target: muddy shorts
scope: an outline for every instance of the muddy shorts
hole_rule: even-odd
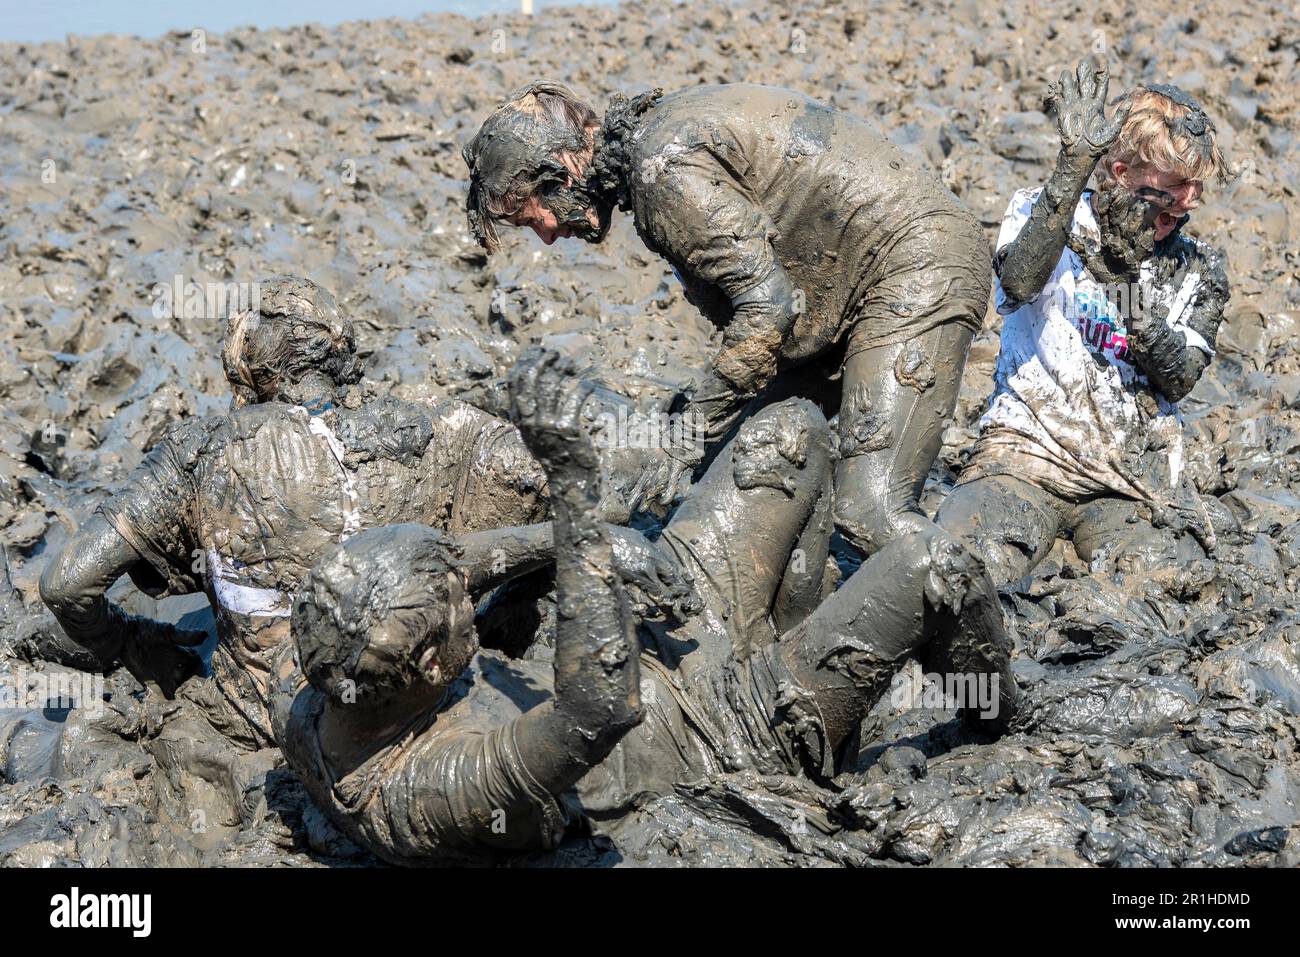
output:
[[[846,336],[846,361],[858,352],[911,340],[937,327],[953,321],[975,333],[982,325],[988,306],[992,280],[991,253],[987,239],[973,219],[959,215],[932,214],[918,221],[891,241],[891,247],[869,271],[863,295],[853,313]]]

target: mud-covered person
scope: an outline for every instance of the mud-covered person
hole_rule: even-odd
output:
[[[1050,551],[1059,535],[1071,534],[1078,556],[1097,566],[1121,570],[1198,557],[1215,543],[1208,516],[1183,465],[1183,435],[1176,404],[1190,392],[1211,360],[1229,289],[1221,252],[1183,233],[1190,215],[1200,204],[1205,183],[1224,174],[1213,122],[1190,96],[1174,86],[1138,86],[1118,99],[1112,118],[1105,116],[1108,72],[1089,58],[1050,87],[1045,102],[1054,111],[1062,145],[1047,185],[1015,193],[1002,224],[996,247],[997,309],[1004,317],[993,395],[968,463],[938,513],[939,523],[974,546],[999,584],[1021,579]]]
[[[1000,724],[1010,718],[1016,701],[997,596],[964,548],[934,529],[902,536],[867,561],[845,585],[820,604],[810,594],[784,634],[760,640],[750,655],[732,655],[733,636],[712,624],[725,595],[705,595],[706,613],[687,620],[676,655],[640,653],[637,616],[616,566],[618,530],[599,521],[601,468],[579,413],[591,388],[561,356],[533,351],[522,357],[510,379],[512,415],[549,476],[554,518],[558,618],[554,661],[510,660],[477,648],[473,618],[474,568],[440,532],[413,524],[366,531],[323,555],[295,599],[292,643],[279,649],[294,671],[278,688],[274,713],[285,757],[322,809],[353,839],[393,863],[487,862],[498,854],[555,847],[571,825],[592,824],[616,833],[618,822],[646,800],[717,772],[749,770],[762,774],[829,774],[835,749],[853,731],[908,655],[918,654],[945,670],[985,675],[996,699],[975,717]],[[730,514],[736,549],[765,554],[769,571],[735,594],[734,617],[753,623],[777,602],[789,553],[797,544],[824,558],[831,533],[823,503],[832,465],[830,430],[822,413],[808,400],[789,399],[765,407],[747,420],[682,507]],[[707,593],[714,587],[710,569],[720,552],[702,533],[695,556],[704,566],[696,584]],[[676,546],[646,543],[672,559]]]
[[[96,511],[43,571],[40,594],[66,633],[108,667],[119,660],[138,679],[179,700],[159,734],[148,745],[179,790],[208,788],[227,816],[248,811],[244,794],[277,758],[266,704],[270,653],[289,633],[290,597],[321,551],[364,528],[417,520],[456,534],[528,524],[547,516],[546,478],[511,425],[455,400],[422,405],[391,399],[363,400],[351,386],[361,375],[352,328],[328,292],[303,279],[279,278],[261,284],[259,308],[231,315],[223,360],[235,396],[230,413],[186,420],[170,431],[117,492]],[[105,592],[124,573],[147,595],[207,593],[219,632],[208,679],[189,680],[200,667],[193,646],[206,636],[126,613],[106,599]],[[501,574],[537,567],[544,558],[504,541],[500,554]]]
[[[974,220],[940,182],[869,123],[789,90],[746,84],[694,87],[664,96],[657,90],[631,99],[615,95],[602,118],[563,84],[540,81],[517,91],[489,117],[463,152],[471,174],[467,203],[470,228],[487,250],[495,249],[502,224],[532,228],[545,243],[576,236],[593,243],[605,238],[615,208],[630,212],[641,240],[673,266],[690,299],[722,332],[722,349],[678,412],[701,416],[714,451],[748,409],[793,394],[814,398],[838,421],[840,459],[835,469],[835,523],[867,555],[899,535],[929,525],[917,501],[956,399],[971,336],[985,316],[991,280],[987,242]],[[669,454],[630,490],[633,503],[655,494],[670,500],[689,461]]]

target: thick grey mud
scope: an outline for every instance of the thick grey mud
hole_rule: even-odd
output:
[[[500,413],[501,381],[521,348],[537,338],[589,361],[607,387],[650,409],[702,374],[723,343],[619,215],[605,243],[549,246],[515,232],[489,262],[465,226],[463,146],[502,96],[539,76],[559,76],[595,104],[617,94],[739,80],[790,87],[881,124],[914,161],[929,164],[976,216],[990,242],[1013,190],[1048,182],[1060,140],[1040,107],[1043,88],[1087,49],[1107,45],[1114,92],[1141,82],[1175,82],[1217,119],[1221,146],[1241,175],[1211,192],[1187,229],[1227,252],[1232,291],[1214,360],[1184,402],[1190,469],[1214,519],[1219,548],[1210,558],[1154,548],[1079,551],[1061,542],[1030,579],[1004,590],[1022,691],[1018,723],[997,741],[969,729],[952,710],[896,708],[889,693],[870,714],[833,787],[748,772],[718,775],[643,807],[612,842],[571,841],[557,855],[575,863],[968,864],[1282,864],[1300,863],[1300,602],[1300,503],[1294,491],[1300,435],[1300,294],[1296,281],[1297,26],[1281,9],[1241,18],[1217,0],[1187,5],[1177,17],[1119,3],[955,4],[940,18],[891,0],[863,14],[840,4],[637,3],[477,21],[454,17],[210,35],[201,55],[185,36],[0,47],[0,249],[0,523],[8,580],[0,579],[0,673],[34,687],[76,655],[40,604],[35,585],[47,561],[175,422],[229,406],[220,350],[225,314],[184,308],[189,283],[250,283],[273,274],[305,275],[331,290],[355,325],[366,374],[359,388],[402,399],[463,397]],[[284,767],[232,766],[248,803],[236,820],[204,819],[205,797],[161,779],[150,751],[165,703],[120,669],[105,680],[107,717],[32,704],[0,712],[0,864],[343,863],[368,860],[326,821]],[[989,391],[999,320],[991,313],[975,336],[956,410],[920,505],[931,515],[962,462]],[[130,611],[204,628],[203,598],[150,600],[123,579],[111,596]]]

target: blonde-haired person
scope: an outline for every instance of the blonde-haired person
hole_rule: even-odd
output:
[[[1023,578],[1051,549],[1057,537],[1071,532],[1080,558],[1121,570],[1166,558],[1190,558],[1214,544],[1206,513],[1183,467],[1182,430],[1175,404],[1189,393],[1214,355],[1215,339],[1229,293],[1221,253],[1181,232],[1209,180],[1224,175],[1214,125],[1194,100],[1178,88],[1151,84],[1125,93],[1111,119],[1104,114],[1109,79],[1104,68],[1087,59],[1049,88],[1045,103],[1054,111],[1062,143],[1054,171],[1044,188],[1017,191],[1002,223],[994,260],[998,311],[1005,317],[991,403],[980,424],[980,437],[936,521],[984,555],[992,578],[1000,584]],[[1095,171],[1096,189],[1086,188]]]

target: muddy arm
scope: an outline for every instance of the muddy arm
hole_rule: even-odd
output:
[[[771,245],[776,231],[768,216],[733,184],[729,173],[711,156],[699,152],[674,159],[647,189],[646,205],[649,209],[647,235],[653,247],[681,267],[687,287],[699,285],[719,292],[729,303],[731,315],[723,334],[723,347],[704,382],[699,385],[686,410],[705,416],[708,440],[717,439],[726,432],[746,403],[774,378],[782,346],[803,306],[805,296],[795,287]]]
[[[169,624],[132,616],[107,600],[105,593],[116,580],[142,561],[141,555],[97,512],[45,568],[40,580],[40,595],[68,636],[105,663],[119,659],[141,683],[154,683],[170,698],[178,685],[197,671],[199,662],[188,646],[201,643],[206,636],[201,632],[184,631]]]
[[[504,528],[466,534],[460,537],[468,586],[476,598],[509,581],[549,564],[554,556],[552,525],[546,522],[527,526]]]
[[[754,282],[748,289],[731,297],[733,319],[724,332],[722,350],[715,359],[710,374],[696,391],[686,411],[703,414],[706,425],[706,442],[716,441],[729,430],[747,403],[775,377],[781,348],[801,308],[802,295],[794,287],[784,267],[774,260],[769,265],[760,257],[745,258],[737,251],[737,272],[743,272],[750,265],[758,267],[759,275],[745,278],[744,283]]]
[[[1030,302],[1041,292],[1060,258],[1069,236],[1074,212],[1098,160],[1118,136],[1128,112],[1126,106],[1109,122],[1103,114],[1109,79],[1106,70],[1086,60],[1079,63],[1074,74],[1064,72],[1057,83],[1049,86],[1044,103],[1055,112],[1062,145],[1051,177],[1033,206],[1028,219],[1014,240],[999,249],[993,261],[1005,297],[1012,305]]]
[[[994,264],[1004,295],[1010,304],[1018,305],[1033,301],[1049,279],[1066,245],[1075,209],[1091,174],[1095,160],[1082,165],[1062,155],[1058,159],[1054,172],[1033,206],[1029,218],[1015,239],[995,253]]]
[[[1163,311],[1143,310],[1128,319],[1129,346],[1136,363],[1147,376],[1154,387],[1171,402],[1178,402],[1191,391],[1210,361],[1211,356],[1203,349],[1188,342],[1188,337],[1182,332],[1171,328]],[[1187,325],[1202,338],[1209,348],[1213,349],[1225,306],[1230,294],[1226,273],[1217,254],[1212,253],[1202,265],[1200,290],[1192,305]]]
[[[142,558],[101,515],[95,514],[49,563],[41,575],[40,590],[42,598],[68,636],[103,660],[112,660],[119,656],[129,630],[127,623],[130,616],[106,600],[105,591]]]
[[[638,646],[634,620],[616,564],[609,529],[599,518],[600,470],[594,447],[580,423],[580,409],[592,386],[577,379],[573,364],[555,354],[534,349],[525,354],[511,374],[512,413],[530,448],[548,472],[551,487],[556,561],[557,622],[553,699],[515,720],[513,733],[518,752],[535,782],[552,794],[565,790],[608,754],[627,731],[640,722]]]
[[[614,566],[624,584],[634,589],[630,594],[639,615],[651,615],[656,607],[679,621],[695,612],[700,606],[690,579],[670,556],[634,529],[606,524],[605,528],[612,550]],[[546,523],[471,533],[461,537],[462,556],[471,593],[478,598],[506,582],[550,564],[555,558],[553,523]]]

